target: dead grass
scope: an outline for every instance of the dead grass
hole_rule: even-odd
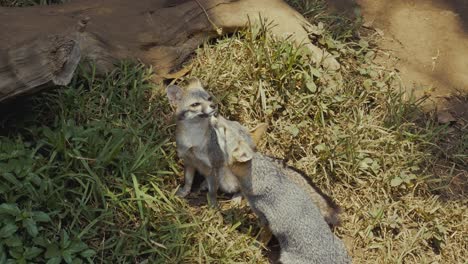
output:
[[[315,35],[316,42],[336,55],[343,67],[340,73],[326,71],[309,63],[307,59],[287,43],[279,41],[270,41],[264,29],[255,29],[201,48],[198,52],[191,75],[199,77],[206,82],[208,89],[218,94],[224,115],[251,127],[260,122],[269,122],[270,130],[261,148],[261,152],[290,158],[290,163],[304,170],[343,207],[343,224],[335,232],[346,241],[355,263],[461,263],[468,258],[467,251],[468,220],[466,216],[467,205],[463,191],[444,199],[440,198],[453,190],[445,183],[466,178],[466,133],[451,134],[455,139],[454,144],[463,144],[455,150],[441,158],[440,140],[449,134],[448,127],[437,125],[431,116],[421,113],[415,101],[405,97],[398,87],[398,73],[374,64],[372,44],[364,39],[359,40],[345,37],[339,42],[324,28],[322,34]],[[453,167],[441,169],[442,163]]]

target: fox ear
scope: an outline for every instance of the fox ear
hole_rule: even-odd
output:
[[[243,163],[252,160],[253,156],[253,152],[252,150],[246,142],[240,141],[236,147],[233,151],[232,155],[234,162],[239,162]]]
[[[192,77],[188,80],[188,84],[187,87],[190,88],[200,88],[202,87],[202,83],[201,82],[198,78],[194,77]]]
[[[268,127],[268,124],[266,123],[261,123],[249,132],[255,145],[258,145],[259,142],[265,133]]]
[[[175,106],[181,100],[183,92],[183,90],[180,86],[174,85],[170,85],[166,87],[167,92],[167,96],[171,105]]]

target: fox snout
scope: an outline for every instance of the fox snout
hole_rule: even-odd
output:
[[[198,116],[205,118],[212,116],[217,116],[217,108],[216,104],[213,103],[208,105],[204,107],[203,106],[202,113]]]

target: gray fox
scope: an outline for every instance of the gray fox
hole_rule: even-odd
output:
[[[281,248],[280,262],[284,264],[335,263],[350,263],[351,260],[342,241],[333,234],[308,193],[293,180],[287,176],[288,169],[283,167],[278,162],[256,152],[234,131],[218,122],[213,116],[210,120],[216,131],[219,143],[226,161],[240,184],[241,191],[247,199],[253,211],[259,218],[262,224],[268,227],[278,240]]]
[[[177,195],[184,197],[190,193],[194,177],[195,171],[197,171],[204,176],[208,189],[208,201],[213,206],[217,206],[216,195],[218,184],[222,191],[229,193],[234,193],[239,191],[239,185],[236,178],[232,174],[225,164],[222,153],[218,144],[215,132],[209,122],[209,117],[217,116],[217,108],[212,96],[208,92],[204,90],[200,81],[195,78],[191,78],[185,89],[176,85],[169,85],[167,88],[167,95],[171,105],[175,107],[176,127],[176,142],[178,155],[184,162],[184,174],[185,182],[183,187],[177,191]],[[237,122],[227,120],[220,116],[218,116],[219,121],[235,130],[253,149],[255,147],[247,129]]]

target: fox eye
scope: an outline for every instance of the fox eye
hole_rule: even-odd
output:
[[[191,104],[191,107],[196,107],[200,105],[200,103],[198,102]]]
[[[207,100],[211,102],[212,100],[213,102],[213,97],[211,95],[210,98],[209,96]]]

